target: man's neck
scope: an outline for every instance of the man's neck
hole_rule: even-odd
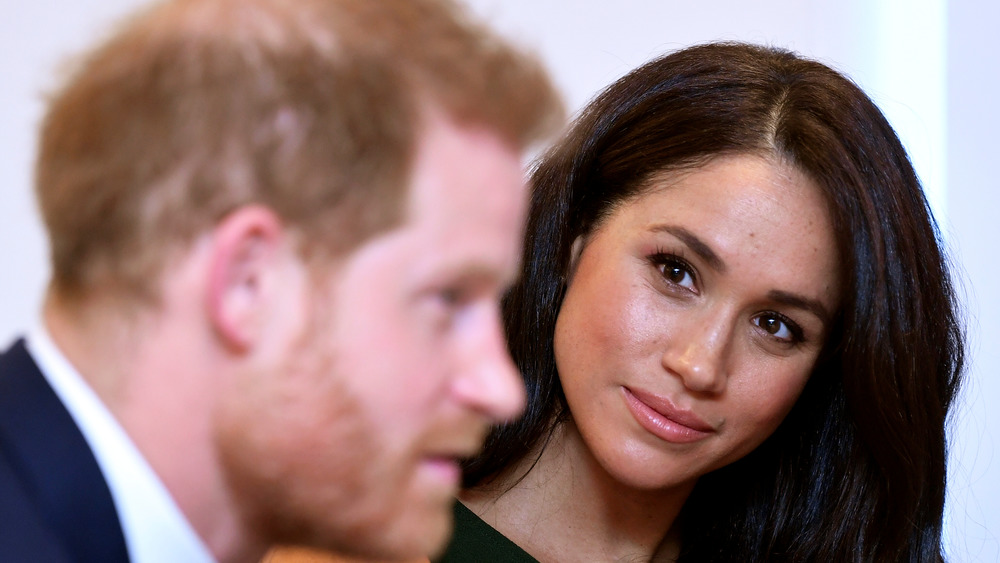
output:
[[[267,547],[251,540],[228,491],[215,451],[212,415],[216,398],[214,379],[217,375],[205,369],[204,351],[211,340],[209,335],[192,334],[189,324],[173,323],[151,309],[132,309],[126,313],[107,303],[66,301],[50,293],[43,308],[43,322],[53,342],[117,420],[170,493],[193,528],[220,562],[259,560]]]

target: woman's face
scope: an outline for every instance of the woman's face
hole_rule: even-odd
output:
[[[698,169],[664,175],[644,195],[620,205],[587,237],[578,241],[567,291],[557,322],[554,345],[560,378],[579,437],[604,471],[632,488],[661,489],[692,484],[701,475],[735,461],[753,450],[774,431],[798,398],[820,353],[839,303],[839,260],[831,220],[819,188],[795,168],[753,156],[721,157]]]

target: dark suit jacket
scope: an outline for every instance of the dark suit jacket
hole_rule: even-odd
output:
[[[0,356],[0,563],[88,562],[103,563],[128,562],[128,556],[120,523],[106,482],[86,441],[66,409],[43,376],[25,348],[21,339]]]

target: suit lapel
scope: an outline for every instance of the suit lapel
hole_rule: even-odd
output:
[[[18,477],[25,493],[37,506],[39,515],[76,561],[125,562],[128,558],[122,530],[108,487],[92,453],[79,429],[26,350],[23,340],[19,340],[14,346],[0,357],[0,455],[9,462],[12,473]]]

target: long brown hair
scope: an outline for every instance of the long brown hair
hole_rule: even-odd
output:
[[[853,82],[828,67],[779,49],[734,43],[713,43],[685,49],[652,61],[614,83],[588,106],[563,141],[543,157],[535,171],[522,277],[504,303],[510,348],[528,387],[529,404],[523,419],[493,431],[483,455],[467,464],[467,485],[483,484],[540,446],[561,418],[569,416],[554,363],[553,330],[563,297],[572,241],[586,232],[617,203],[634,196],[651,176],[663,171],[694,167],[723,154],[774,155],[794,164],[821,187],[831,210],[842,263],[842,303],[828,342],[798,403],[776,432],[746,458],[701,478],[680,516],[684,561],[941,561],[941,530],[945,488],[945,420],[961,378],[964,338],[943,245],[919,182],[899,140],[879,109]]]

